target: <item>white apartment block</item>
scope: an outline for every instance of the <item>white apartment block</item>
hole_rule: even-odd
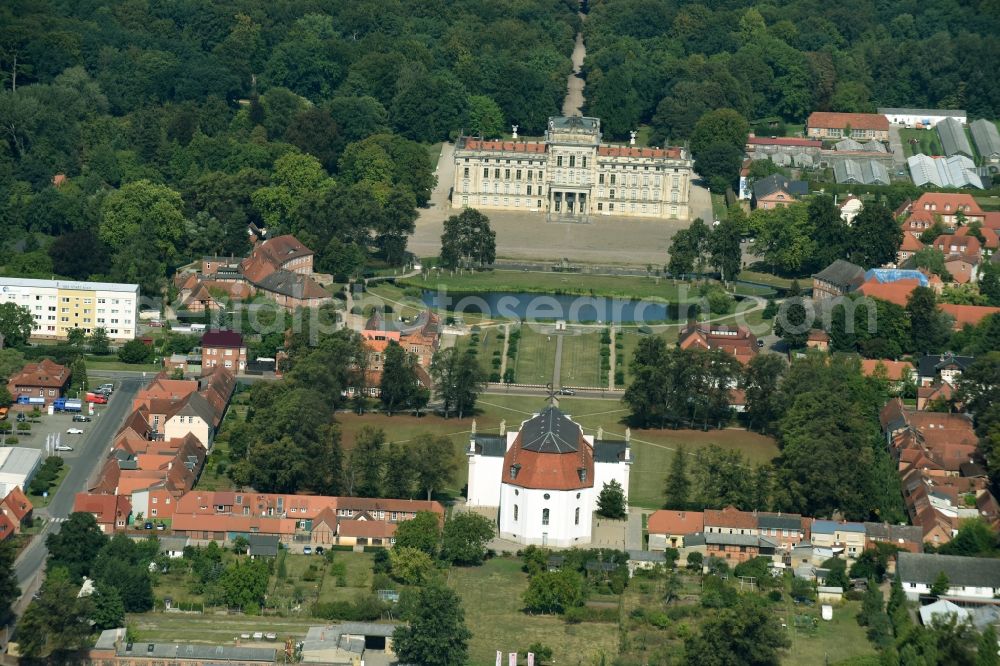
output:
[[[455,173],[452,194],[452,207],[544,213],[562,217],[580,217],[596,215],[675,219],[687,219],[693,163],[685,149],[679,147],[649,148],[601,143],[600,120],[595,117],[552,117],[543,141],[517,140],[487,140],[463,136],[458,139],[455,151]]]
[[[133,284],[87,282],[0,277],[0,303],[11,302],[27,308],[35,319],[35,325],[30,338],[40,340],[66,340],[69,331],[75,328],[83,329],[88,335],[98,328],[104,328],[110,340],[123,342],[134,339],[137,333],[139,298],[139,285]]]

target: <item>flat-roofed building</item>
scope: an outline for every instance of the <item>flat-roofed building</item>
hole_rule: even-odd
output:
[[[452,207],[545,213],[558,216],[579,217],[598,215],[678,219],[687,219],[690,187],[693,163],[686,149],[679,147],[652,148],[603,143],[599,118],[575,117],[551,117],[543,140],[488,140],[461,135],[456,144]]]
[[[898,108],[878,108],[877,112],[885,116],[891,124],[920,128],[932,128],[945,119],[950,118],[964,125],[967,121],[967,112],[963,110],[947,109],[920,109]]]
[[[35,321],[31,339],[66,340],[70,330],[81,329],[90,335],[96,328],[104,328],[111,341],[127,341],[136,338],[140,292],[138,284],[131,284],[0,277],[0,303],[11,302],[28,309]]]

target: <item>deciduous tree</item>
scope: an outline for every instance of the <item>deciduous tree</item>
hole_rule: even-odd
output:
[[[27,306],[21,306],[11,302],[0,303],[0,332],[3,336],[5,346],[20,347],[26,343],[36,322]]]
[[[492,230],[487,216],[475,209],[468,208],[458,215],[454,215],[445,220],[442,237],[441,262],[443,267],[452,269],[462,267],[470,268],[475,267],[482,268],[490,265],[495,261],[496,249],[495,234]]]
[[[495,523],[482,515],[470,512],[462,512],[446,521],[443,532],[442,553],[442,558],[454,564],[463,566],[478,565],[482,563],[486,555],[486,546],[496,533]]]
[[[433,666],[465,666],[468,661],[468,641],[472,636],[465,624],[464,615],[458,595],[445,585],[439,583],[422,587],[413,592],[414,598],[408,606],[408,611],[404,617],[407,623],[398,626],[393,636],[393,647],[401,662]]]

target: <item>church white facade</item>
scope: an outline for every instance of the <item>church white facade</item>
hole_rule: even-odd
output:
[[[652,148],[602,143],[599,118],[573,117],[551,117],[544,141],[518,140],[492,140],[463,136],[457,140],[454,155],[455,165],[451,204],[453,208],[536,212],[569,218],[602,215],[651,218],[688,219],[693,162],[683,147]]]
[[[580,427],[557,408],[551,406],[522,423],[519,432],[506,432],[502,425],[500,435],[472,434],[468,451],[468,506],[497,507],[500,537],[527,545],[531,544],[549,547],[572,547],[590,544],[593,519],[598,497],[605,484],[613,480],[621,484],[627,499],[631,454],[628,440],[611,440],[585,435]]]

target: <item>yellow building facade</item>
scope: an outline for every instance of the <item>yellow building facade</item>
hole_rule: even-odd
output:
[[[104,328],[111,341],[127,341],[135,338],[138,328],[139,286],[135,284],[101,283],[0,277],[0,303],[11,302],[28,309],[35,321],[35,325],[31,335],[31,339],[66,340],[70,330],[80,328],[88,335],[98,328]]]

